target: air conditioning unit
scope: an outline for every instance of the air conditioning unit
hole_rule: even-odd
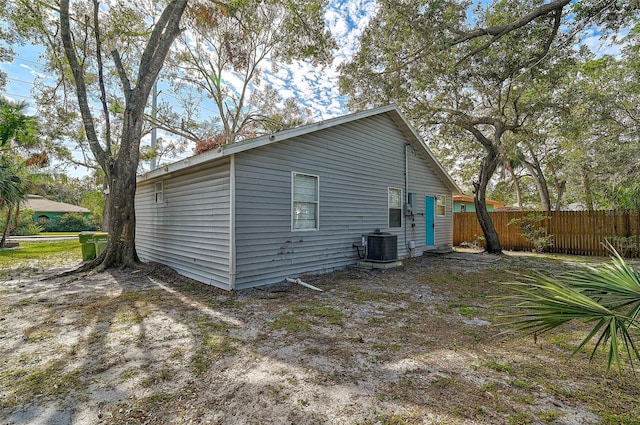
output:
[[[367,234],[367,251],[366,260],[376,262],[391,262],[396,261],[398,257],[397,250],[397,235],[393,235],[389,233],[382,233],[377,228],[374,232]]]

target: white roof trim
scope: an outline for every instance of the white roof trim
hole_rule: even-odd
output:
[[[339,125],[381,114],[389,113],[395,122],[411,142],[419,144],[435,166],[441,177],[450,187],[454,195],[462,192],[439,162],[433,155],[422,138],[421,138],[394,104],[382,107],[358,112],[282,131],[235,143],[224,145],[216,149],[199,154],[171,164],[165,165],[137,177],[138,182],[161,178],[166,175],[194,166],[252,149],[268,145]]]

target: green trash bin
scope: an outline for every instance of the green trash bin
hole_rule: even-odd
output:
[[[100,232],[95,232],[93,236],[95,243],[95,255],[96,257],[100,256],[105,249],[106,249],[108,241],[108,233]]]
[[[92,260],[96,258],[96,246],[94,238],[94,234],[97,232],[89,231],[82,231],[78,236],[82,251],[82,260],[87,261]]]

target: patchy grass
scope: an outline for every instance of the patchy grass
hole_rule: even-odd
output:
[[[287,313],[278,317],[277,317],[272,321],[268,323],[269,328],[276,330],[285,330],[289,332],[297,332],[306,331],[310,329],[310,324],[299,317],[291,313]]]
[[[79,391],[86,388],[86,384],[82,381],[80,373],[78,370],[69,369],[66,361],[62,359],[58,359],[39,367],[26,366],[15,368],[2,377],[3,384],[10,382],[10,389],[0,400],[0,406],[7,408],[15,407],[27,403],[35,397],[41,397],[54,396],[58,398],[64,398],[74,391]]]
[[[81,246],[77,240],[64,240],[56,241],[20,242],[20,247],[4,250],[0,250],[0,273],[5,269],[19,269],[48,268],[63,263],[68,262],[69,258],[76,258],[81,261]]]
[[[564,271],[577,267],[576,261],[506,256],[495,261],[447,261],[446,257],[428,256],[407,261],[404,267],[386,271],[349,270],[305,279],[325,292],[317,292],[295,285],[228,293],[163,272],[151,275],[113,271],[76,280],[0,282],[0,314],[4,332],[0,355],[0,415],[10,423],[29,423],[51,405],[60,412],[85,412],[88,425],[130,423],[282,423],[339,423],[362,424],[538,424],[569,423],[617,425],[640,425],[640,383],[627,367],[621,375],[607,373],[604,355],[589,363],[589,348],[569,357],[587,326],[577,323],[534,339],[511,336],[494,316],[511,308],[493,305],[493,298],[509,290],[498,282],[514,279],[511,272]],[[493,322],[470,321],[471,316]]]
[[[290,307],[290,312],[300,318],[307,317],[314,319],[315,323],[320,324],[324,322],[333,325],[342,325],[342,322],[345,315],[343,311],[332,306],[321,303],[316,303],[309,305],[301,305],[299,306],[295,305]]]

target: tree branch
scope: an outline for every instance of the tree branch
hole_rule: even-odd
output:
[[[125,102],[129,100],[132,89],[131,88],[131,83],[127,75],[123,64],[122,63],[120,55],[118,51],[112,50],[111,54],[119,77],[122,85],[125,98]]]
[[[99,24],[99,5],[98,0],[93,0],[94,9],[93,12],[93,25],[96,44],[96,55],[98,66],[98,79],[100,90],[100,99],[103,111],[103,114],[105,122],[105,140],[106,146],[105,150],[110,154],[112,145],[111,134],[110,116],[106,99],[106,91],[104,81],[104,68],[102,58],[102,45]]]
[[[469,32],[465,32],[455,31],[460,35],[452,40],[452,45],[456,45],[477,38],[488,36],[492,36],[492,39],[488,42],[490,46],[501,37],[508,33],[525,26],[532,21],[540,17],[545,16],[551,13],[557,12],[561,13],[565,6],[569,4],[572,0],[556,0],[539,7],[526,14],[519,19],[506,25],[494,26],[486,28],[479,28]]]
[[[73,44],[70,26],[69,5],[69,0],[60,0],[60,13],[61,35],[63,43],[65,55],[69,63],[74,78],[79,106],[87,139],[98,163],[106,170],[107,164],[108,156],[100,144],[89,105],[88,100],[84,73],[76,55]]]
[[[487,49],[504,36],[528,24],[534,20],[547,15],[554,13],[555,15],[554,29],[547,42],[543,54],[530,62],[531,64],[543,58],[547,53],[554,39],[555,39],[564,7],[569,4],[572,0],[556,0],[537,8],[515,21],[505,25],[496,26],[485,28],[479,28],[469,32],[454,31],[458,36],[451,41],[451,45],[454,46],[470,40],[487,36],[492,36],[489,40],[460,59],[457,63],[457,66],[469,58]]]

